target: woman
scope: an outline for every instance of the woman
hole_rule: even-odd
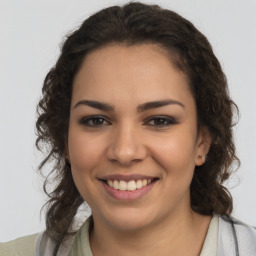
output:
[[[16,250],[22,255],[28,255],[27,249],[34,255],[188,255],[255,255],[256,230],[228,216],[232,213],[232,196],[222,184],[232,173],[231,164],[240,163],[236,156],[232,133],[233,117],[237,108],[229,96],[225,77],[207,39],[188,21],[171,11],[139,3],[131,3],[122,7],[114,6],[98,12],[85,21],[78,30],[69,35],[62,48],[61,54],[56,64],[45,78],[42,98],[38,105],[37,146],[46,143],[50,148],[49,154],[41,164],[41,170],[48,161],[54,160],[56,164],[51,174],[56,178],[56,185],[53,190],[47,191],[52,178],[48,176],[44,188],[49,197],[45,232],[10,243],[4,244],[1,249],[7,255]],[[75,232],[75,217],[79,208],[85,201],[90,207],[93,215]]]

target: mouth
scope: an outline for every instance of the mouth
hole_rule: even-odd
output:
[[[141,189],[144,187],[148,186],[148,185],[157,181],[158,180],[160,180],[157,178],[146,178],[142,179],[133,179],[128,181],[124,180],[111,179],[101,180],[103,182],[113,189],[123,191],[133,191]]]
[[[111,175],[100,179],[99,180],[103,186],[104,189],[107,193],[109,195],[113,198],[117,200],[122,200],[126,201],[133,200],[137,200],[149,193],[152,189],[159,179],[160,178],[148,177],[150,176],[134,175],[127,176],[121,175]]]

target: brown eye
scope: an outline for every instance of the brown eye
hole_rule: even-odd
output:
[[[92,127],[98,127],[106,125],[110,125],[110,122],[105,119],[104,117],[100,116],[92,116],[90,117],[86,117],[81,119],[79,122],[81,125]]]
[[[149,119],[148,119],[146,123],[151,126],[162,127],[164,127],[172,125],[177,123],[178,122],[173,119],[174,118],[163,116],[155,116],[157,117],[152,117]]]

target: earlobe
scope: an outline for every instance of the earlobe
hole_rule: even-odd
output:
[[[211,145],[211,136],[209,131],[207,127],[202,127],[200,130],[197,142],[197,148],[195,158],[195,164],[196,166],[200,166],[204,164]]]
[[[205,155],[200,155],[200,154],[196,156],[195,164],[196,166],[200,166],[204,164],[206,160],[206,155],[204,156]]]

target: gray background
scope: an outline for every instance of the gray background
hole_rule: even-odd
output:
[[[106,6],[125,3],[125,1],[45,0],[5,0],[1,0],[0,19],[0,68],[1,72],[0,79],[0,218],[0,242],[44,230],[43,216],[40,221],[40,210],[45,198],[41,188],[42,181],[35,171],[42,157],[37,151],[34,145],[35,137],[35,108],[39,98],[43,80],[48,70],[54,63],[59,53],[59,46],[65,34],[75,28],[89,15]],[[234,215],[246,222],[256,226],[256,205],[255,201],[256,187],[255,159],[256,155],[255,149],[256,139],[255,133],[256,127],[256,86],[256,15],[256,0],[239,1],[229,0],[181,0],[159,1],[141,1],[147,3],[157,3],[164,7],[174,10],[193,22],[208,38],[227,76],[231,95],[240,108],[240,121],[234,130],[238,153],[242,163],[241,168],[230,180],[227,185],[231,190],[234,200]]]

